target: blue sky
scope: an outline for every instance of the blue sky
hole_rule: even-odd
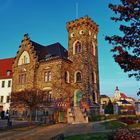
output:
[[[87,15],[91,17],[99,26],[98,42],[99,54],[100,86],[100,90],[101,94],[106,94],[112,97],[116,86],[119,86],[120,91],[130,96],[137,98],[139,97],[135,94],[140,86],[140,82],[137,81],[133,78],[128,78],[128,75],[121,70],[117,63],[115,63],[112,57],[113,54],[110,51],[111,47],[104,39],[105,35],[112,35],[117,33],[119,34],[118,28],[117,24],[110,20],[110,17],[113,16],[113,12],[108,8],[108,3],[119,3],[119,0],[0,0],[0,59],[4,58],[13,57],[15,56],[22,39],[25,33],[28,33],[32,40],[44,45],[53,44],[51,43],[60,42],[66,49],[68,46],[68,36],[66,28],[66,22],[76,19],[76,3],[78,3],[78,18]]]

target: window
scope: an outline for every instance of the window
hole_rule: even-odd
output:
[[[52,91],[50,90],[48,91],[46,91],[46,97],[44,97],[44,101],[47,102],[51,102],[52,100]]]
[[[45,75],[44,78],[45,82],[50,82],[51,80],[51,71],[47,71],[46,73],[45,71]]]
[[[3,102],[4,96],[1,96],[0,101],[2,104]]]
[[[94,76],[93,72],[91,73],[92,83],[94,83]]]
[[[94,83],[96,83],[97,82],[96,77],[96,73],[94,71]]]
[[[80,34],[84,34],[84,30],[80,30],[79,33]]]
[[[82,52],[82,45],[80,41],[76,41],[74,44],[73,49],[73,54],[77,54]]]
[[[18,62],[18,65],[21,65],[30,63],[30,57],[28,52],[26,51],[24,51],[21,55]]]
[[[78,41],[75,45],[75,52],[76,54],[81,52],[81,43]]]
[[[9,80],[8,83],[8,87],[11,87],[11,80]]]
[[[70,36],[73,37],[76,35],[73,33],[71,33]]]
[[[67,70],[65,73],[65,82],[68,83],[69,83],[69,72]]]
[[[52,100],[52,91],[48,91],[48,101],[51,102]]]
[[[7,96],[6,102],[9,103],[10,101],[10,96]]]
[[[2,88],[6,87],[5,86],[5,81],[2,81]]]
[[[95,43],[92,42],[92,52],[95,57],[96,53]]]
[[[104,103],[106,106],[107,102],[108,101],[103,101],[103,105]]]
[[[81,74],[82,73],[78,72],[76,74],[76,82],[81,82]]]
[[[98,38],[97,37],[96,33],[95,35],[94,33],[94,39]]]
[[[24,73],[25,74],[20,74],[19,77],[19,84],[25,84],[26,82],[26,74]]]
[[[96,96],[94,92],[92,92],[93,101],[95,104],[96,100]]]

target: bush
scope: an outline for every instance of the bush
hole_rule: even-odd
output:
[[[139,140],[140,138],[140,137],[137,133],[137,131],[135,132],[134,130],[133,132],[127,129],[118,129],[115,135],[114,136],[113,140]]]
[[[90,116],[89,121],[92,121],[90,122],[95,121],[100,121],[110,119],[117,119],[119,117],[116,115],[91,115],[91,118]]]
[[[127,117],[120,117],[117,119],[125,123],[130,124],[135,124],[138,119],[136,116],[127,116],[129,117],[125,116]]]
[[[105,120],[106,119],[105,115],[94,115],[90,117],[89,120],[89,121],[93,122],[91,121],[98,121]]]

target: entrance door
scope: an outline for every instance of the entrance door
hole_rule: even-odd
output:
[[[59,112],[59,122],[64,122],[65,121],[64,116],[65,115],[64,112]]]
[[[75,92],[75,102],[74,106],[80,107],[78,106],[80,106],[80,102],[82,98],[82,92],[79,90]]]

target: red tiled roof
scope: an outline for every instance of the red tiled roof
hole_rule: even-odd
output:
[[[120,98],[129,98],[123,93],[120,93],[120,97],[121,96]]]
[[[12,78],[12,65],[14,60],[14,58],[8,58],[4,59],[0,59],[0,79],[3,79]],[[8,76],[7,73],[8,69],[10,72],[11,70],[11,72]]]

